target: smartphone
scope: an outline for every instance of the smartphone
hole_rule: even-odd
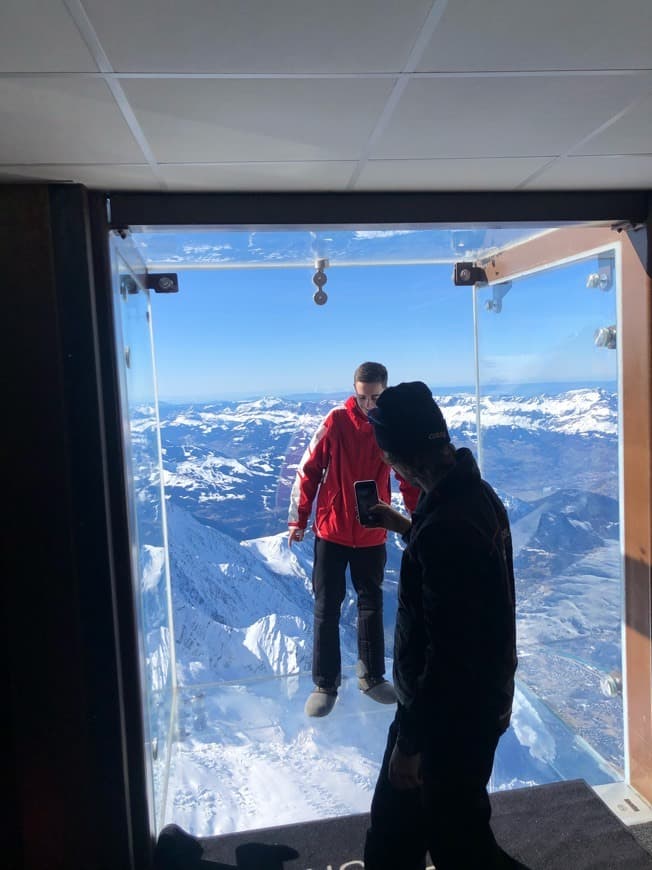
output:
[[[379,503],[379,499],[375,480],[365,480],[363,481],[356,481],[354,484],[358,518],[361,524],[368,527],[378,526],[378,524],[373,515],[369,514],[369,509]]]

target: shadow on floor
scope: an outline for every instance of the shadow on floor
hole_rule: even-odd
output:
[[[199,841],[175,825],[169,825],[161,832],[156,846],[154,862],[154,870],[284,870],[284,862],[298,858],[299,854],[294,848],[283,845],[271,845],[252,842],[239,845],[235,850],[236,865],[203,859],[204,849]]]

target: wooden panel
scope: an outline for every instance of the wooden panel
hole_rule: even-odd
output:
[[[489,283],[507,281],[524,273],[548,267],[552,263],[576,256],[582,253],[620,240],[621,236],[609,227],[571,227],[549,231],[531,240],[513,246],[481,263],[485,269]]]
[[[630,237],[624,237],[622,249],[623,259],[623,298],[620,340],[622,349],[623,415],[622,437],[624,458],[623,477],[625,504],[625,581],[627,697],[630,774],[631,783],[647,800],[652,800],[652,576],[651,572],[652,534],[652,379],[651,371],[652,351],[652,285]]]

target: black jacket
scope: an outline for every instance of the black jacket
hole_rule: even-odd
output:
[[[504,732],[510,721],[516,663],[514,583],[511,536],[506,509],[492,488],[480,476],[479,469],[469,449],[456,450],[455,464],[433,491],[422,495],[414,513],[401,566],[394,652],[394,681],[398,697],[398,746],[409,755],[423,749],[445,734],[482,730]]]

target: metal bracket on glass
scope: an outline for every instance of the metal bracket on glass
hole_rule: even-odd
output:
[[[458,262],[454,264],[453,279],[453,283],[457,286],[471,286],[477,284],[487,284],[487,278],[485,269],[477,266],[471,262]]]
[[[330,265],[328,259],[323,258],[315,260],[315,264],[316,271],[313,276],[312,281],[314,285],[318,288],[313,295],[314,302],[318,305],[324,305],[329,297],[323,289],[328,280],[328,278],[324,269]]]
[[[598,289],[605,291],[610,290],[613,286],[614,258],[612,254],[598,256],[598,270],[589,274],[586,281],[586,287]]]
[[[610,228],[614,231],[620,233],[624,231],[636,231],[646,227],[647,225],[644,223],[639,223],[627,220],[613,223]]]
[[[512,287],[512,282],[510,281],[492,285],[493,298],[486,301],[485,304],[485,309],[488,311],[492,311],[495,313],[500,313],[502,309],[502,300]]]
[[[601,327],[596,330],[594,334],[594,343],[596,347],[604,347],[612,350],[617,348],[617,329],[615,324],[607,327]]]
[[[120,274],[120,292],[124,299],[128,295],[134,295],[138,293],[139,289],[138,283],[130,274]]]
[[[178,273],[163,273],[153,274],[148,272],[145,277],[145,283],[148,289],[152,289],[157,293],[175,293],[179,292]]]
[[[123,297],[137,294],[141,285],[158,293],[175,293],[179,291],[178,277],[176,273],[161,273],[155,274],[145,273],[138,276],[138,280],[131,275],[127,274],[120,275],[120,290]]]

